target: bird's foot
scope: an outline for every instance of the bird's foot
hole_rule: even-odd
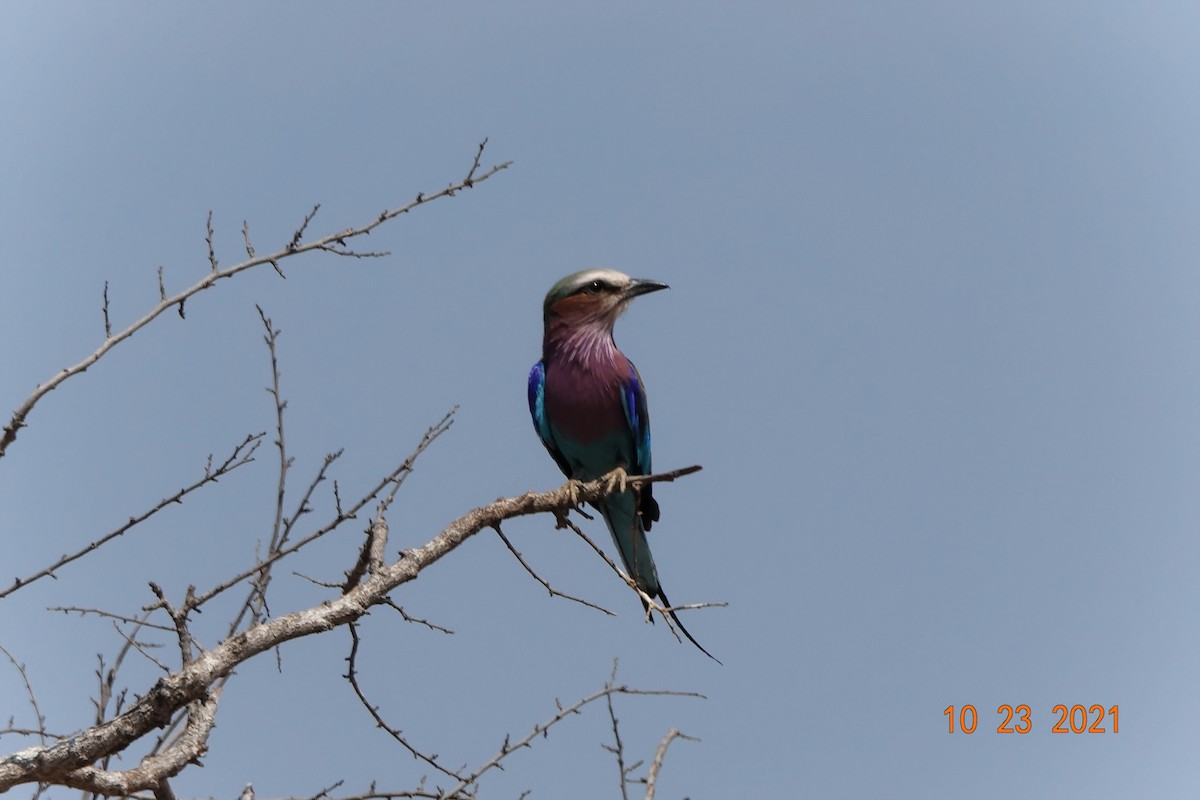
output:
[[[610,494],[616,493],[618,489],[622,494],[627,490],[628,472],[622,467],[618,466],[603,477],[606,483],[606,491]]]
[[[572,509],[578,510],[580,505],[579,494],[583,483],[571,477],[562,488],[566,502],[570,506],[561,508],[555,510],[556,522],[556,529],[565,529],[569,527],[568,516]]]

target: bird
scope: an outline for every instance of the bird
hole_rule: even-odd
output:
[[[542,359],[533,366],[528,380],[528,402],[535,432],[559,468],[570,480],[592,481],[620,468],[633,475],[651,474],[651,440],[646,393],[641,376],[632,362],[617,347],[613,337],[614,323],[636,297],[669,288],[667,284],[654,280],[636,279],[614,269],[592,268],[570,274],[553,285],[545,297],[543,308],[544,333]],[[645,535],[661,517],[651,483],[616,491],[594,504],[606,523],[625,569],[638,588],[670,609]],[[721,663],[688,632],[672,610],[667,611],[689,641],[708,657]]]

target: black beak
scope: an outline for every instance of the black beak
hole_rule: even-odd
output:
[[[632,283],[624,290],[623,295],[625,299],[631,299],[637,296],[669,288],[667,284],[657,281],[645,279],[633,279]]]

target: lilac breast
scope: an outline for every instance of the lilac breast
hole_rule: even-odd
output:
[[[585,363],[562,359],[548,366],[545,385],[545,406],[547,416],[555,430],[581,444],[593,443],[606,436],[625,429],[628,425],[622,403],[622,384],[627,378],[630,367],[623,355],[616,351],[612,360],[604,359],[598,363]]]

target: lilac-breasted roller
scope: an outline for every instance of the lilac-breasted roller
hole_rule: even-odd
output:
[[[637,296],[668,288],[665,283],[633,278],[613,269],[589,269],[567,276],[552,286],[544,301],[543,358],[530,370],[528,400],[535,431],[567,478],[590,482],[619,467],[636,476],[651,473],[651,441],[646,395],[640,374],[614,343],[613,330],[617,318]],[[595,505],[608,527],[627,572],[641,590],[671,607],[662,589],[645,533],[660,516],[659,507],[652,494],[652,484],[611,494]],[[694,639],[671,610],[670,615],[690,642],[711,658],[717,660]]]

